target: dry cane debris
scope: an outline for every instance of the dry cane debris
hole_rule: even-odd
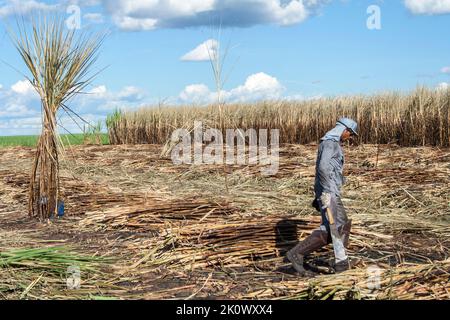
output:
[[[400,148],[393,146],[362,146],[347,150],[347,183],[344,200],[354,224],[349,251],[356,266],[341,275],[329,274],[331,246],[311,256],[307,263],[318,266],[320,271],[307,278],[299,278],[284,259],[285,252],[319,226],[320,219],[310,207],[316,146],[285,145],[281,151],[280,171],[276,177],[262,178],[257,167],[230,167],[228,175],[228,193],[224,185],[223,171],[214,166],[196,167],[173,166],[169,159],[159,157],[161,150],[159,146],[75,147],[69,150],[62,170],[63,192],[67,207],[67,217],[42,224],[26,219],[26,198],[30,149],[2,149],[0,156],[3,165],[0,171],[0,252],[7,255],[0,256],[0,298],[133,298],[156,299],[187,298],[278,299],[449,299],[449,256],[449,151],[429,148]],[[54,261],[61,261],[63,267],[82,260],[88,268],[82,272],[82,286],[75,290],[67,290],[65,271],[53,270]],[[49,248],[23,258],[23,248]],[[11,264],[12,258],[25,261],[23,265]],[[92,261],[84,257],[99,257]]]

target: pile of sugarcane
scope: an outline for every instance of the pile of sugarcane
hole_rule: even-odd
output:
[[[348,271],[344,274],[320,276],[308,281],[302,281],[290,279],[278,283],[274,282],[268,277],[260,280],[250,292],[244,294],[239,298],[248,299],[268,299],[272,298],[279,299],[318,299],[322,300],[331,299],[402,299],[406,300],[419,299],[442,299],[446,300],[450,298],[450,284],[448,280],[450,275],[450,259],[427,264],[415,265],[405,265],[390,269],[378,268],[374,265],[371,269],[356,269]]]
[[[150,200],[146,203],[135,206],[123,207],[117,207],[99,211],[87,212],[84,218],[80,222],[80,227],[119,230],[134,230],[142,233],[149,230],[162,230],[168,223],[172,223],[178,227],[186,226],[192,223],[211,223],[219,219],[225,219],[233,214],[237,210],[225,202],[218,203],[200,199],[168,200],[160,198]]]
[[[301,279],[279,271],[289,267],[284,258],[285,252],[320,225],[320,216],[301,218],[290,215],[273,213],[269,215],[245,214],[226,202],[216,204],[194,199],[190,201],[161,199],[161,203],[142,207],[133,206],[93,212],[88,212],[79,224],[80,230],[127,231],[127,240],[120,243],[130,252],[136,252],[136,260],[118,268],[120,274],[127,274],[131,277],[140,277],[151,272],[172,272],[176,277],[189,279],[199,273],[208,273],[209,277],[195,286],[188,280],[181,287],[149,293],[146,298],[169,298],[184,290],[200,291],[196,287],[202,287],[199,297],[208,297],[208,292],[214,296],[218,287],[227,289],[227,298],[261,299],[268,298],[299,299],[340,299],[393,298],[407,299],[416,298],[448,298],[448,279],[450,264],[448,260],[433,261],[426,255],[434,250],[445,259],[449,252],[448,236],[450,231],[448,224],[392,215],[384,218],[363,213],[355,219],[349,251],[350,257],[359,261],[354,268],[343,275],[328,275]],[[404,243],[398,238],[402,233],[419,234],[423,233],[435,238],[440,248],[423,248],[417,241]],[[382,270],[377,288],[370,289],[368,270],[375,265]],[[332,253],[330,246],[310,257],[309,262],[314,263],[323,259],[330,261]],[[238,287],[237,283],[245,283],[245,288]],[[231,274],[233,281],[227,277],[223,274]]]
[[[138,204],[144,205],[150,201],[154,202],[160,199],[155,195],[148,195],[143,193],[131,192],[114,192],[105,186],[99,185],[94,185],[84,181],[67,177],[61,177],[60,181],[64,183],[60,191],[60,196],[65,199],[67,203],[66,208],[67,215],[81,215],[90,210],[97,210],[114,207],[121,205]],[[11,192],[11,195],[17,200],[21,202],[25,200],[27,195],[25,189],[29,182],[29,174],[21,173],[0,172],[0,177],[6,185],[15,188],[16,193]]]
[[[353,269],[341,275],[329,274],[312,278],[299,279],[296,275],[283,274],[282,269],[289,266],[283,260],[284,253],[309,234],[320,224],[320,217],[304,219],[274,214],[267,216],[242,216],[232,210],[213,213],[210,209],[183,205],[178,213],[174,206],[170,212],[167,203],[160,212],[155,208],[146,210],[130,207],[123,210],[118,208],[105,211],[88,213],[85,220],[80,222],[81,228],[90,229],[100,226],[104,229],[134,231],[137,236],[128,238],[123,244],[131,252],[137,252],[137,260],[119,269],[119,273],[137,277],[160,270],[169,271],[181,279],[190,278],[199,273],[210,274],[193,286],[191,281],[186,280],[186,285],[147,294],[146,298],[170,298],[189,289],[200,297],[218,294],[217,287],[227,291],[226,298],[253,299],[391,299],[428,299],[432,298],[443,299],[449,298],[448,278],[450,274],[450,260],[431,261],[425,257],[422,262],[389,263],[389,258],[398,255],[413,258],[420,256],[407,243],[403,248],[390,233],[401,232],[434,232],[445,238],[441,243],[445,256],[449,253],[447,237],[450,230],[447,224],[433,224],[412,219],[407,222],[399,216],[385,222],[392,225],[387,233],[374,232],[370,225],[383,223],[372,217],[365,217],[366,225],[357,220],[351,236],[350,258],[362,260]],[[332,257],[330,247],[315,254],[315,258]],[[378,278],[374,280],[370,272],[375,266]],[[152,237],[142,238],[146,234],[152,233]]]
[[[191,269],[199,269],[209,266],[246,267],[261,263],[266,264],[270,261],[280,262],[282,255],[290,248],[320,225],[320,217],[304,219],[284,215],[256,216],[243,216],[234,208],[225,203],[210,203],[203,201],[196,201],[184,202],[180,201],[168,202],[160,201],[142,208],[131,207],[127,208],[112,208],[104,211],[92,212],[87,213],[84,219],[80,221],[80,228],[99,230],[111,230],[134,231],[138,238],[143,234],[157,234],[154,238],[144,241],[137,241],[138,250],[148,250],[154,253],[152,257],[146,264],[156,266],[167,265],[171,268]],[[367,232],[360,228],[356,227],[352,236],[356,241],[351,250],[362,250],[365,242],[375,243],[392,239],[390,235]]]

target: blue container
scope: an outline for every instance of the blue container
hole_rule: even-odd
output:
[[[64,216],[65,208],[64,201],[60,200],[58,202],[57,212],[57,216],[60,217]]]

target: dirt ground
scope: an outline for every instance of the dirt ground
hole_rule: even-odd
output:
[[[449,273],[450,219],[450,150],[434,148],[400,148],[396,146],[345,146],[347,186],[343,189],[343,202],[354,225],[349,252],[354,265],[352,269],[340,275],[331,274],[328,267],[332,257],[332,247],[327,248],[309,257],[308,263],[322,268],[311,270],[309,277],[301,278],[291,269],[284,257],[286,251],[320,225],[320,218],[310,205],[313,197],[314,166],[317,146],[284,145],[281,149],[279,174],[269,177],[262,176],[258,166],[174,165],[169,158],[160,156],[162,147],[152,145],[134,146],[79,146],[67,149],[62,164],[62,191],[67,211],[63,218],[42,222],[27,217],[27,188],[34,151],[30,148],[0,148],[0,253],[26,248],[65,247],[74,253],[103,258],[94,269],[81,270],[81,286],[77,289],[67,288],[65,272],[53,273],[41,262],[25,257],[22,264],[0,263],[0,298],[59,299],[91,299],[100,298],[137,299],[304,299],[419,299],[450,299]],[[377,273],[376,286],[372,285],[374,269]]]

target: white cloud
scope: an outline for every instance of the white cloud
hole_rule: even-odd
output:
[[[45,11],[57,9],[57,5],[50,5],[43,2],[32,0],[7,0],[0,3],[0,17],[7,17],[13,15],[26,15],[32,12],[39,11]]]
[[[113,92],[109,91],[105,85],[101,85],[91,89],[88,93],[92,98],[96,99],[123,100],[121,99],[128,100],[141,100],[146,94],[144,90],[140,88],[133,86],[126,86],[118,92]]]
[[[213,9],[214,0],[193,0],[189,1],[181,0],[144,0],[140,1],[130,0],[104,0],[105,7],[112,15],[119,27],[128,30],[132,30],[140,28],[146,30],[146,28],[152,28],[160,19],[165,18],[169,19],[175,17],[196,15],[195,14]]]
[[[96,87],[95,87],[88,92],[88,94],[92,95],[92,97],[98,99],[105,98],[107,94],[107,89],[105,85],[101,85]]]
[[[74,133],[81,133],[80,125],[82,128],[86,124],[79,121],[78,120],[76,124],[73,119],[65,114],[62,114],[62,116],[58,118],[59,124],[58,129],[59,133],[64,134],[69,133],[67,132]],[[103,121],[105,118],[105,116],[100,114],[84,113],[80,114],[80,116],[91,125],[96,125],[99,121]],[[105,127],[103,124],[103,128]]]
[[[213,39],[209,39],[199,45],[194,49],[191,51],[187,53],[182,57],[181,58],[182,61],[206,61],[215,60],[217,57],[219,44],[217,40]]]
[[[65,0],[68,6],[69,5],[78,5],[84,7],[84,6],[88,7],[92,6],[96,6],[102,3],[102,0]]]
[[[285,89],[276,78],[261,72],[248,77],[244,85],[238,87],[234,89],[229,92],[229,98],[233,101],[247,101],[252,100],[273,99],[277,99],[281,97],[281,95]]]
[[[111,15],[115,24],[123,30],[151,30],[157,28],[181,28],[195,26],[210,26],[212,22],[220,20],[222,26],[246,27],[261,24],[273,24],[285,26],[301,23],[311,15],[318,7],[331,1],[331,0],[223,0],[144,0],[140,1],[130,0],[103,0],[104,7]]]
[[[62,0],[55,4],[50,4],[43,0],[0,0],[0,17],[7,17],[15,14],[24,15],[38,11],[60,10],[64,11],[68,5],[72,4],[84,7],[91,7],[101,5],[111,17],[114,24],[123,30],[129,31],[152,30],[158,28],[180,28],[200,26],[209,26],[215,22],[220,22],[223,27],[247,27],[260,24],[272,24],[286,26],[301,23],[316,12],[319,7],[332,0],[206,0],[102,0]],[[93,23],[104,23],[104,16],[100,13],[86,13],[83,17]]]
[[[36,111],[30,110],[27,106],[22,104],[10,103],[2,108],[1,110],[0,108],[0,117],[20,117],[34,115],[36,114]]]
[[[439,84],[436,89],[439,90],[445,90],[443,91],[450,89],[450,84],[448,83],[443,82]]]
[[[0,119],[0,132],[4,135],[36,135],[40,134],[42,127],[42,120],[40,115],[36,114],[35,116],[30,116],[18,118],[6,119]],[[64,134],[68,132],[73,133],[81,133],[82,130],[79,128],[80,122],[78,125],[74,122],[72,118],[66,115],[62,115],[61,117],[58,117],[58,122],[62,125],[57,127],[59,133]],[[80,115],[83,119],[92,124],[96,124],[100,120],[104,120],[105,116],[98,114],[94,114],[86,113]],[[83,125],[81,123],[81,128]]]
[[[41,128],[41,118],[38,114],[37,116],[24,118],[6,119],[0,119],[0,129],[3,135],[34,135],[39,133]]]
[[[104,85],[99,85],[90,90],[87,95],[79,96],[76,101],[80,112],[84,112],[87,110],[96,110],[100,112],[110,111],[116,108],[126,109],[141,106],[142,100],[147,97],[147,93],[144,89],[133,86],[126,86],[118,91],[111,91]]]
[[[27,80],[21,80],[12,85],[10,88],[5,88],[0,84],[0,118],[7,118],[32,116],[38,114],[40,105],[40,100],[38,94]]]
[[[39,97],[30,83],[26,80],[22,80],[17,82],[10,87],[0,90],[0,131],[2,135],[25,134],[38,134],[40,131],[40,117],[41,109]],[[120,90],[116,91],[111,91],[104,85],[99,85],[89,90],[87,94],[79,95],[69,102],[68,105],[71,109],[88,121],[95,121],[105,118],[107,114],[116,108],[120,108],[125,110],[138,108],[144,104],[143,101],[147,96],[146,90],[133,86],[126,86]],[[61,110],[61,122],[65,128],[72,132],[79,132],[79,129],[70,117],[67,117]]]
[[[88,13],[83,15],[83,18],[91,22],[96,24],[100,24],[104,23],[104,17],[102,14],[98,13]]]
[[[414,14],[424,14],[428,15],[443,14],[450,14],[450,0],[405,0],[404,2],[406,7]]]
[[[32,99],[33,98],[38,98],[38,95],[35,89],[28,80],[20,80],[11,86],[11,90],[15,93]]]
[[[243,85],[237,87],[229,91],[222,91],[221,96],[228,102],[241,102],[263,100],[280,99],[285,89],[276,78],[261,72],[248,77]],[[212,92],[205,84],[194,84],[186,87],[179,95],[180,102],[185,103],[207,104],[212,103],[217,99],[217,92]]]
[[[126,86],[119,92],[117,96],[121,99],[132,100],[142,100],[145,95],[145,94],[144,90],[134,86]]]
[[[446,67],[444,67],[441,69],[441,73],[450,74],[450,66]]]
[[[146,31],[155,29],[158,21],[156,19],[144,18],[146,19],[138,18],[134,18],[127,16],[113,16],[113,20],[114,22],[120,29],[128,31],[135,31],[142,30]]]
[[[215,97],[213,92],[211,92],[209,88],[204,84],[193,84],[188,86],[180,93],[179,97],[181,101],[186,103],[203,104],[208,104],[213,102]]]

